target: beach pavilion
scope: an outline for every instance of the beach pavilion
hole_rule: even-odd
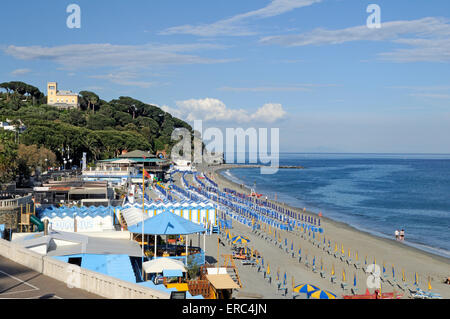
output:
[[[151,235],[155,235],[154,250],[154,258],[158,258],[157,249],[157,241],[156,239],[158,235],[185,235],[185,253],[181,253],[185,260],[185,265],[187,265],[188,249],[188,235],[193,234],[204,234],[203,247],[203,264],[204,262],[206,229],[201,225],[194,223],[167,210],[157,215],[147,219],[129,227],[128,231],[135,234]],[[178,259],[175,255],[173,258]]]

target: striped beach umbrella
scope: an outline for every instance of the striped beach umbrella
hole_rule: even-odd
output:
[[[307,284],[302,284],[295,286],[293,289],[294,292],[301,293],[311,293],[315,291],[320,290],[319,288],[313,285]]]
[[[316,290],[316,291],[309,293],[309,298],[320,299],[336,299],[336,295],[328,291],[322,290]]]

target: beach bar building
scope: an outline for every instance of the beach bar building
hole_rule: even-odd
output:
[[[139,222],[132,226],[128,227],[128,231],[133,235],[134,239],[140,238],[141,245],[147,243],[150,249],[150,236],[153,236],[153,249],[150,255],[152,259],[160,257],[169,257],[174,259],[183,261],[187,266],[189,255],[193,263],[200,264],[205,264],[205,252],[206,230],[203,226],[199,225],[166,210],[162,213],[155,216]],[[189,245],[189,236],[195,234],[203,234],[203,249]],[[184,249],[178,245],[168,244],[167,235],[183,235]],[[157,236],[166,236],[165,244],[158,249],[157,240]]]

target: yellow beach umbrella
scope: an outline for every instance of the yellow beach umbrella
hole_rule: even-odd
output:
[[[335,247],[334,251],[337,252],[338,248],[337,247],[337,243],[335,243]]]
[[[311,293],[315,291],[320,290],[319,288],[313,285],[307,284],[302,284],[295,286],[293,289],[294,292],[301,293]]]
[[[343,270],[342,275],[342,281],[345,282],[346,281],[345,270]]]
[[[267,275],[270,275],[270,266],[268,262],[267,267],[267,272],[266,270]]]
[[[405,272],[403,268],[402,271],[402,281],[405,282],[406,280],[405,276]]]
[[[350,249],[348,249],[348,256],[350,259]]]
[[[333,263],[332,268],[331,275],[334,276],[335,274],[335,270],[334,265]]]
[[[429,276],[428,281],[428,290],[432,290],[431,282],[431,278]]]
[[[358,260],[358,253],[356,250],[355,254],[355,258],[357,262]]]
[[[312,292],[309,296],[310,298],[319,299],[336,299],[336,295],[330,292],[323,290],[319,290]]]
[[[345,253],[343,243],[341,246],[341,252],[343,256]]]

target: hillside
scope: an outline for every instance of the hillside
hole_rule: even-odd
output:
[[[5,89],[0,94],[0,120],[20,121],[28,128],[19,136],[20,144],[44,146],[56,154],[58,161],[62,162],[63,157],[62,148],[70,150],[70,157],[75,165],[79,164],[83,153],[87,153],[88,161],[109,158],[120,154],[122,150],[144,149],[153,152],[164,149],[169,152],[175,141],[170,141],[173,129],[183,127],[193,131],[190,125],[166,112],[154,105],[147,104],[130,97],[119,97],[108,102],[103,100],[94,92],[84,91],[80,92],[80,109],[62,110],[45,104],[46,98],[38,89],[23,82],[6,82],[0,84],[0,89]]]

